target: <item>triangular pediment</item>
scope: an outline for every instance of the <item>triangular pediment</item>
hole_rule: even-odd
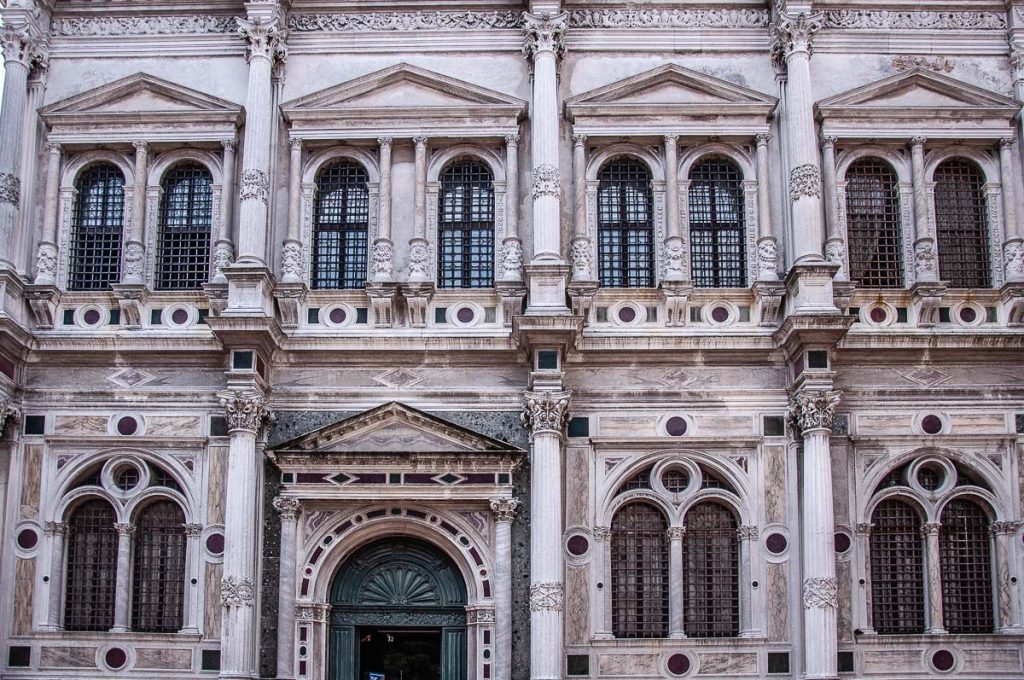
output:
[[[988,111],[994,114],[1008,109],[1019,110],[1019,103],[1011,98],[944,75],[920,69],[910,71],[862,86],[818,102],[817,108],[824,115],[846,111],[883,111],[913,108],[919,111],[931,109],[938,111],[951,109]]]
[[[484,454],[490,453],[503,454],[521,451],[517,447],[457,425],[430,414],[396,402],[391,402],[381,406],[323,427],[274,447],[277,452],[334,453]]]
[[[137,74],[106,84],[44,107],[40,112],[45,118],[65,118],[69,116],[103,116],[107,114],[186,114],[190,113],[239,115],[241,107],[225,100],[143,73]]]

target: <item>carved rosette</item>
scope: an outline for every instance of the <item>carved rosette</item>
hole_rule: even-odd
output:
[[[793,202],[802,198],[821,198],[821,178],[819,168],[813,164],[805,164],[792,169],[790,176],[790,195]]]
[[[914,245],[914,267],[918,278],[925,278],[934,273],[936,269],[936,256],[934,244],[929,240],[923,240]]]
[[[229,431],[236,430],[242,430],[257,433],[266,422],[273,420],[273,414],[263,395],[255,392],[244,392],[240,390],[234,390],[221,398],[221,405],[225,408]]]
[[[530,589],[530,607],[531,611],[563,611],[564,595],[563,585],[558,582],[544,582],[533,584]]]
[[[17,209],[20,204],[21,183],[18,177],[10,173],[0,172],[0,203],[7,203],[12,205]]]
[[[1008,281],[1015,281],[1024,279],[1024,242],[1017,240],[1005,243],[1004,248],[1004,263],[1005,279]]]
[[[224,241],[218,241],[214,246],[213,258],[214,276],[216,278],[223,277],[224,270],[230,266],[233,260],[233,248],[230,242]]]
[[[125,245],[124,266],[124,278],[127,280],[136,280],[140,281],[143,279],[145,266],[145,253],[143,245],[139,242],[135,241],[130,241]]]
[[[760,239],[757,245],[757,258],[759,271],[775,274],[778,272],[778,246],[774,238],[770,237]]]
[[[272,503],[274,508],[279,514],[282,520],[289,520],[294,521],[301,511],[301,502],[296,498],[284,496],[278,496],[273,499]]]
[[[804,607],[808,609],[817,608],[829,608],[836,609],[838,600],[838,580],[834,577],[812,577],[804,580],[803,599]]]
[[[285,277],[297,280],[301,280],[303,272],[302,261],[302,252],[301,245],[295,241],[289,241],[284,244],[282,254],[282,272]]]
[[[671,541],[681,541],[685,538],[686,532],[686,526],[674,526],[668,528],[666,531],[666,537]]]
[[[501,498],[499,499],[491,499],[489,502],[491,510],[494,514],[496,522],[511,522],[515,519],[516,513],[520,505],[520,500],[513,498],[505,499]]]
[[[55,280],[57,272],[57,262],[58,252],[56,246],[50,243],[42,242],[39,246],[37,253],[36,266],[36,272],[37,282],[41,280],[51,281]]]
[[[408,270],[411,278],[428,278],[429,254],[427,243],[424,239],[415,239],[410,242]]]
[[[590,241],[588,237],[578,237],[573,240],[570,250],[570,260],[572,268],[572,279],[580,281],[590,281],[594,279],[594,273],[593,259]]]
[[[840,391],[809,390],[800,392],[792,396],[788,411],[788,418],[795,429],[804,435],[814,430],[830,430],[841,395]]]
[[[254,57],[260,57],[272,61],[284,61],[287,57],[287,48],[285,44],[286,32],[280,28],[277,18],[266,20],[257,17],[251,21],[240,17],[236,19],[238,25],[237,34],[247,43],[246,58],[248,62]]]
[[[499,259],[501,272],[498,280],[511,281],[521,281],[523,273],[523,250],[521,242],[516,238],[508,238],[502,245]]]
[[[252,578],[242,578],[234,576],[227,576],[221,579],[221,596],[222,604],[227,607],[252,606],[255,598],[255,587]]]
[[[549,165],[540,165],[533,169],[532,174],[533,178],[532,193],[533,200],[536,200],[542,196],[552,196],[556,198],[560,198],[560,183],[559,170],[555,166]]]
[[[262,201],[266,206],[269,202],[269,177],[267,173],[261,170],[249,168],[242,172],[239,194],[241,201],[254,200]]]
[[[549,432],[561,435],[567,423],[571,392],[567,391],[552,392],[547,390],[539,392],[524,392],[522,399],[523,410],[522,419],[524,424],[534,436],[543,432]]]
[[[564,34],[568,26],[567,13],[552,16],[548,15],[536,16],[524,11],[522,18],[524,38],[523,54],[528,59],[534,59],[542,52],[552,52],[557,57],[563,56],[565,49],[563,42]]]

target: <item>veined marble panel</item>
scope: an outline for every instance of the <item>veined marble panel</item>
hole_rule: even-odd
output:
[[[658,435],[656,425],[660,416],[655,415],[645,416],[613,416],[609,415],[599,417],[599,432],[602,437],[630,436],[639,437],[650,437]]]
[[[565,477],[566,513],[565,521],[567,526],[588,525],[588,502],[590,495],[588,486],[589,474],[589,449],[571,447],[566,449],[566,473]]]
[[[766,520],[770,523],[783,523],[786,518],[787,487],[786,458],[786,448],[781,446],[768,446],[764,448],[765,506]]]
[[[592,389],[606,391],[611,384],[618,390],[693,390],[734,389],[740,386],[752,389],[783,389],[785,385],[785,371],[759,367],[712,367],[645,366],[631,367],[569,368],[566,373],[566,384],[576,389]]]
[[[1021,652],[1018,645],[1010,648],[996,649],[974,649],[961,647],[966,671],[977,673],[986,671],[993,672],[997,671],[1008,672],[1022,670]]]
[[[567,570],[566,585],[566,644],[585,644],[589,637],[589,622],[588,615],[589,607],[588,568],[569,566]]]
[[[767,598],[768,640],[774,642],[789,642],[788,603],[788,576],[789,566],[785,563],[767,563]]]
[[[109,419],[105,416],[59,415],[54,418],[53,434],[64,436],[106,436],[108,432],[107,424]]]
[[[43,646],[40,652],[40,668],[96,668],[96,647],[91,647]]]
[[[987,434],[1000,433],[1006,430],[1005,416],[999,413],[979,413],[975,414],[951,414],[952,431],[957,434]]]
[[[915,669],[921,667],[921,649],[910,648],[906,649],[866,650],[863,655],[863,673],[891,673],[894,668]]]
[[[839,523],[850,523],[849,515],[850,485],[848,461],[848,456],[851,455],[849,448],[844,442],[837,442],[832,445],[830,453],[832,466],[834,522]]]
[[[939,366],[858,366],[856,371],[839,371],[835,381],[836,387],[842,389],[854,389],[862,387],[874,390],[882,386],[934,388],[962,385],[973,386],[1019,385],[1024,379],[1024,369],[1012,366],[972,365],[958,362],[956,365],[946,364]]]
[[[208,479],[207,502],[207,515],[209,524],[222,524],[224,520],[224,493],[226,481],[226,467],[228,452],[228,448],[223,446],[210,446],[208,454]]]
[[[839,640],[848,641],[853,640],[851,567],[849,561],[836,561],[836,574],[839,588],[838,593],[837,630]]]
[[[218,640],[221,636],[221,596],[220,592],[223,567],[221,564],[214,564],[208,563],[205,570],[204,591],[204,638]]]
[[[598,664],[598,671],[600,676],[631,676],[658,675],[658,655],[652,654],[600,654]]]
[[[189,670],[192,665],[192,652],[188,649],[167,649],[145,648],[135,648],[136,660],[135,667],[141,669],[158,669]]]
[[[25,445],[22,469],[21,490],[21,514],[23,518],[33,519],[38,518],[41,474],[41,465],[43,450],[43,445]]]
[[[194,366],[146,366],[134,371],[106,366],[88,367],[74,367],[62,366],[58,368],[29,365],[24,372],[26,390],[87,390],[91,391],[106,390],[123,392],[127,390],[136,391],[161,391],[181,387],[204,388],[216,388],[224,384],[224,374],[221,368]]]
[[[187,437],[202,436],[202,418],[198,416],[183,416],[146,416],[146,435],[156,437],[164,436],[171,437]]]
[[[723,653],[703,653],[699,655],[700,663],[698,675],[704,676],[725,675],[752,675],[757,673],[757,655],[753,653],[737,653],[733,654]]]
[[[11,633],[15,636],[26,636],[32,634],[32,615],[34,588],[35,572],[36,567],[34,559],[25,559],[17,558],[15,570],[14,607]]]

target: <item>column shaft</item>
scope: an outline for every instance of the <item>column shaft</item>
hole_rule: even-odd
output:
[[[553,49],[538,49],[534,58],[532,153],[533,159],[533,202],[534,260],[560,261],[560,181],[558,149],[557,59]]]
[[[758,235],[758,281],[778,281],[778,244],[773,231],[771,207],[769,173],[770,173],[768,147],[771,136],[767,134],[756,135],[757,165]]]
[[[51,537],[52,550],[50,559],[47,622],[47,629],[56,631],[61,629],[63,592],[64,560],[66,525],[58,523],[47,523],[45,530]]]
[[[925,177],[924,156],[924,144],[926,139],[922,137],[916,137],[911,140],[912,172],[912,177],[914,201],[914,215],[915,267],[917,282],[936,282],[938,278],[933,240],[930,233],[928,197]]]
[[[925,633],[932,634],[945,634],[943,611],[943,601],[941,579],[941,561],[939,539],[941,524],[937,523],[926,523],[922,528],[926,543],[927,582],[928,604],[928,625]]]
[[[118,535],[118,543],[116,577],[116,588],[114,614],[114,623],[111,632],[125,632],[129,630],[129,598],[131,574],[131,556],[132,538],[135,527],[130,524],[120,523],[114,525]]]
[[[135,152],[134,172],[135,176],[131,209],[131,220],[125,240],[124,270],[122,276],[122,283],[139,285],[143,283],[145,259],[144,237],[148,178],[148,143],[141,141],[134,142]]]
[[[495,514],[495,586],[494,595],[495,617],[495,680],[509,680],[512,675],[512,622],[511,618],[512,596],[512,556],[511,527],[515,511],[520,502],[514,499],[495,499],[490,502],[491,509]]]
[[[518,134],[505,135],[506,149],[506,216],[507,238],[519,238],[519,170],[518,147],[520,138]]]
[[[371,262],[371,281],[378,282],[389,282],[394,280],[392,228],[392,137],[380,137],[378,141],[380,149],[380,168],[378,222],[378,235],[374,241]]]
[[[202,577],[200,555],[202,548],[200,539],[203,527],[201,524],[186,524],[185,528],[186,538],[186,575],[184,617],[181,633],[196,634],[200,632],[198,627],[199,597],[200,585]]]
[[[822,172],[823,178],[826,237],[824,249],[825,257],[828,261],[840,265],[840,269],[833,279],[843,281],[850,279],[844,264],[844,246],[845,236],[842,232],[839,217],[837,201],[835,144],[837,140],[833,137],[826,136],[822,138]]]
[[[214,270],[213,281],[219,283],[227,282],[222,271],[230,265],[234,257],[234,249],[232,233],[233,213],[235,194],[236,144],[235,140],[222,141],[223,150],[223,182],[221,192],[222,214],[214,245]]]
[[[669,638],[678,639],[685,638],[683,577],[684,566],[683,561],[683,542],[685,534],[685,527],[672,527],[667,530],[670,541],[669,568]]]
[[[590,237],[587,226],[588,220],[586,172],[586,135],[576,134],[573,138],[573,174],[574,208],[573,238],[571,248],[572,281],[586,282],[595,279]]]
[[[55,285],[56,279],[58,251],[56,242],[61,158],[61,148],[59,144],[48,142],[46,145],[47,161],[44,197],[42,232],[37,251],[35,284]]]
[[[427,139],[423,137],[414,137],[415,151],[414,236],[409,242],[410,249],[409,260],[409,282],[426,282],[430,280],[429,273],[429,243],[426,238],[426,173]]]
[[[563,588],[563,553],[561,543],[562,524],[561,447],[559,433],[550,431],[535,432],[533,443],[533,460],[531,468],[531,516],[544,519],[534,523],[531,528],[531,680],[556,680],[562,677],[564,639]]]
[[[290,283],[296,283],[302,280],[303,267],[302,258],[302,245],[300,237],[301,207],[302,139],[290,139],[289,178],[289,206],[287,233],[282,252],[282,281]]]
[[[16,227],[21,198],[21,149],[29,70],[28,41],[14,34],[15,29],[0,29],[0,45],[4,49],[6,71],[2,97],[3,106],[0,110],[0,162],[0,269],[16,269],[15,258]]]
[[[1004,273],[1006,282],[1015,282],[1024,281],[1024,245],[1021,241],[1021,230],[1018,220],[1018,195],[1013,151],[1017,143],[1016,139],[1011,137],[1000,140],[1000,156],[1001,190],[1003,201],[1004,233]]]
[[[613,635],[608,622],[608,603],[610,599],[611,591],[609,564],[611,529],[606,526],[599,526],[594,528],[595,549],[593,567],[594,599],[592,628],[594,639],[613,639]]]
[[[295,498],[279,497],[274,500],[274,506],[281,516],[281,534],[277,634],[277,679],[289,679],[294,677],[294,663],[296,576],[297,515],[300,510],[300,504]]]
[[[755,542],[758,536],[758,530],[756,526],[740,526],[737,533],[740,543],[740,573],[741,583],[739,591],[740,595],[740,637],[755,637],[761,635],[754,621],[751,597],[751,585],[753,578],[752,556]]]
[[[802,499],[803,518],[801,538],[804,576],[804,646],[806,678],[837,678],[837,583],[835,575],[833,497],[831,479],[831,461],[828,437],[830,433],[828,429],[817,427],[803,432],[803,460]]]

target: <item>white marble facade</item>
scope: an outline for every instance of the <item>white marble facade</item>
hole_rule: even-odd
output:
[[[1024,216],[1020,116],[1024,90],[1024,2],[1016,0],[919,1],[469,0],[345,1],[0,0],[6,78],[0,122],[0,612],[0,678],[258,678],[349,680],[353,666],[338,660],[335,583],[360,550],[382,539],[428,545],[461,581],[459,651],[443,676],[452,680],[599,678],[1024,678],[1024,365]],[[633,639],[616,630],[616,515],[630,503],[645,503],[664,519],[667,562],[665,634]],[[316,288],[313,274],[317,177],[339,159],[361,166],[367,180],[366,285],[344,290]],[[490,172],[494,199],[492,286],[439,287],[443,171],[466,158]],[[716,638],[695,635],[685,587],[688,511],[703,500],[728,506],[735,528],[736,630]],[[601,285],[600,172],[625,157],[649,173],[652,279],[643,288]],[[200,286],[170,292],[157,286],[164,177],[184,162],[206,167],[211,181],[209,250]],[[921,631],[896,635],[879,626],[871,553],[879,505],[896,498],[920,518]],[[711,287],[697,283],[691,172],[707,158],[727,159],[739,172],[739,286]],[[109,288],[88,292],[71,286],[79,176],[104,163],[124,176],[119,277]],[[854,277],[850,169],[865,159],[881,159],[893,170],[898,286],[868,287]],[[161,501],[181,512],[180,629],[137,631],[143,511]],[[983,631],[956,632],[943,539],[942,514],[958,498],[985,508],[988,620]],[[112,512],[109,630],[70,630],[72,514],[93,499]],[[951,158],[976,167],[983,246],[966,268],[982,272],[983,285],[958,286],[944,278],[937,172]]]

